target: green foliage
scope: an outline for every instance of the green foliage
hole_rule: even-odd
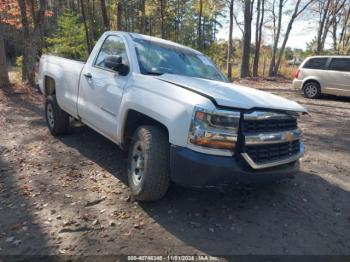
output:
[[[22,67],[23,61],[23,56],[19,56],[17,57],[16,58],[16,66],[20,68]]]
[[[285,59],[288,60],[292,60],[294,56],[294,54],[293,50],[289,47],[288,46],[285,50]]]
[[[86,46],[86,40],[85,35],[84,26],[78,15],[71,11],[67,11],[58,18],[58,25],[56,31],[51,38],[46,38],[48,46],[46,52],[62,56],[68,58],[80,60],[86,60],[88,56],[88,52]]]
[[[205,54],[209,56],[213,61],[216,65],[222,69],[224,69],[226,65],[227,61],[227,43],[225,42],[216,42],[218,43],[213,43],[209,46],[208,50],[205,51]],[[233,52],[234,54],[235,49],[233,46],[232,54]],[[232,63],[233,61],[233,54],[231,57]]]

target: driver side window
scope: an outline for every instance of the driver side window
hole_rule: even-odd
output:
[[[102,46],[95,61],[94,65],[101,68],[107,69],[109,68],[105,66],[105,59],[109,56],[120,56],[122,59],[122,63],[125,65],[129,66],[129,62],[128,59],[125,45],[122,39],[118,36],[112,36],[114,35],[107,37]]]

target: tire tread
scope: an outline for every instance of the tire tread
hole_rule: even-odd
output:
[[[55,123],[54,128],[51,128],[48,123],[48,126],[50,131],[53,136],[59,136],[68,133],[70,126],[69,114],[68,114],[60,108],[57,102],[56,96],[47,96],[45,102],[45,113],[46,115],[47,105],[50,103],[52,105],[54,112]],[[49,121],[46,118],[47,122]]]
[[[170,183],[169,172],[169,144],[167,136],[163,130],[155,126],[141,126],[135,131],[134,140],[141,138],[146,146],[145,152],[148,156],[144,180],[141,191],[133,196],[139,201],[155,201],[163,198],[167,191]],[[133,145],[132,142],[129,159],[131,162],[131,157]],[[130,171],[129,172],[129,186],[132,181]],[[133,192],[133,188],[131,185],[131,189]]]

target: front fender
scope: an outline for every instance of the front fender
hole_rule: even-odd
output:
[[[122,145],[124,138],[124,133],[128,112],[132,110],[139,112],[163,124],[168,129],[169,135],[169,142],[172,144],[182,146],[186,146],[189,128],[193,110],[193,106],[169,98],[162,95],[151,92],[146,89],[133,87],[129,89],[123,96],[122,102],[119,113],[120,125],[118,126],[117,139]]]

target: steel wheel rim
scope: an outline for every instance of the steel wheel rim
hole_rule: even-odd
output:
[[[134,185],[138,185],[142,182],[144,175],[144,151],[141,142],[136,142],[133,149],[132,153],[131,166],[131,174]]]
[[[312,84],[308,85],[305,88],[305,93],[306,91],[307,96],[312,97],[316,96],[316,95],[318,91],[316,86]]]
[[[54,112],[53,108],[51,104],[48,104],[47,107],[47,112],[46,110],[48,123],[51,128],[53,128],[55,123],[54,116]]]

